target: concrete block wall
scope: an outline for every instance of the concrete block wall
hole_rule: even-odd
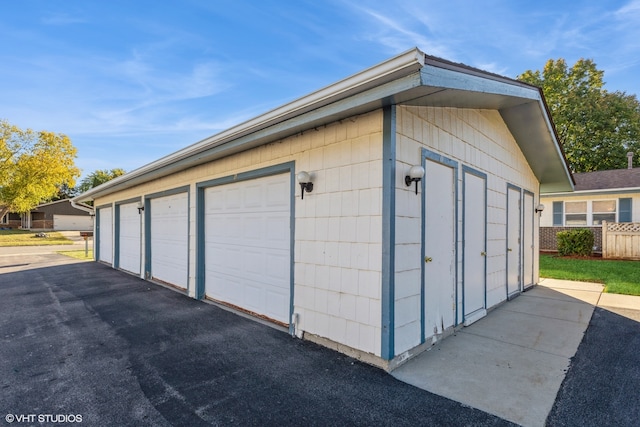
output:
[[[424,147],[433,152],[441,154],[459,163],[458,203],[459,219],[458,229],[462,231],[462,165],[466,165],[487,174],[487,306],[491,307],[506,299],[506,199],[507,183],[516,185],[535,194],[535,203],[538,199],[537,192],[539,184],[517,144],[497,111],[430,107],[403,106],[397,108],[397,138],[396,197],[397,203],[395,296],[396,300],[395,335],[395,350],[398,355],[420,344],[420,299],[422,258],[420,240],[421,197],[416,197],[413,188],[405,187],[404,178],[410,167],[421,162],[421,149]],[[458,245],[458,295],[462,295],[461,271],[462,240],[460,231]],[[462,299],[458,298],[458,313],[462,312]],[[534,279],[538,280],[537,268]]]

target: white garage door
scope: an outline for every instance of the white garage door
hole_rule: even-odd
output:
[[[124,204],[119,206],[119,234],[118,239],[119,250],[118,267],[122,269],[136,274],[140,274],[141,250],[141,216],[138,212],[137,206],[137,202]]]
[[[54,230],[67,231],[93,231],[93,218],[88,215],[84,216],[78,215],[61,215],[53,214],[53,222]]]
[[[233,305],[257,314],[288,324],[290,305],[290,174],[282,174],[209,188],[205,190],[205,291],[207,297]]]
[[[99,237],[98,241],[99,243],[99,260],[108,263],[112,263],[113,237],[113,227],[112,223],[113,215],[111,206],[106,208],[100,208],[98,213],[99,217],[98,229]]]
[[[184,289],[188,287],[188,196],[186,192],[173,195],[151,199],[150,208],[151,234],[150,238],[151,252],[151,272],[152,278],[175,286]]]

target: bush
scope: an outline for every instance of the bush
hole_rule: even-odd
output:
[[[564,256],[570,255],[589,256],[592,254],[594,242],[594,236],[592,230],[583,228],[567,231],[557,232],[557,248],[559,255]]]

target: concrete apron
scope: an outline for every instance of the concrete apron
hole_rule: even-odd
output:
[[[404,382],[525,426],[543,426],[552,407],[570,362],[570,358],[574,356],[604,288],[600,284],[544,279],[539,285],[493,310],[484,318],[440,342],[392,372],[393,376]]]

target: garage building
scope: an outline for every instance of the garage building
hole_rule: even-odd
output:
[[[573,190],[573,183],[540,89],[527,84],[427,55],[416,48],[387,61],[183,149],[75,197],[77,202],[93,200],[96,207],[96,260],[152,281],[166,284],[194,298],[211,300],[287,327],[292,334],[321,343],[389,370],[458,328],[482,318],[493,307],[538,283],[538,207],[541,193]]]

